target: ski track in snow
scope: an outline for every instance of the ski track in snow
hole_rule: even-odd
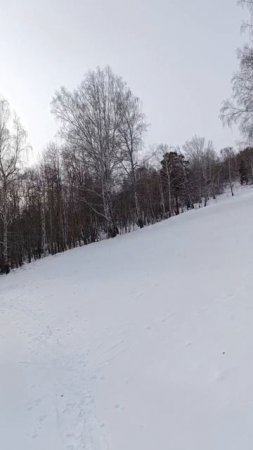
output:
[[[85,346],[75,354],[65,354],[65,345],[66,337],[71,336],[74,331],[69,323],[63,329],[55,327],[53,321],[46,317],[43,308],[43,303],[46,299],[37,294],[37,285],[33,291],[32,284],[28,288],[34,303],[33,307],[27,305],[22,295],[8,296],[6,300],[1,302],[1,312],[11,312],[12,328],[25,344],[25,357],[15,361],[17,376],[26,382],[32,371],[35,375],[27,387],[23,385],[24,391],[23,395],[28,397],[21,406],[23,413],[27,415],[26,419],[34,423],[27,438],[31,440],[31,444],[26,443],[26,449],[48,448],[72,450],[81,449],[107,450],[106,440],[101,430],[96,415],[94,400],[90,386],[94,377],[93,373],[88,372]],[[45,423],[53,417],[58,436],[52,443],[47,442],[48,436],[44,436],[42,447],[37,447],[36,440],[39,439]],[[5,368],[8,372],[13,372],[13,363]],[[4,313],[2,319],[9,321]],[[29,329],[23,328],[28,323]],[[14,381],[17,381],[14,372]],[[3,331],[0,337],[4,337]],[[14,448],[11,443],[10,448]]]
[[[39,261],[0,279],[0,433],[1,447],[5,450],[131,450],[224,450],[253,449],[253,397],[251,390],[253,371],[253,304],[252,300],[253,280],[252,274],[253,266],[253,190],[245,190],[236,198],[222,199],[206,209],[195,211],[113,240],[98,243]]]

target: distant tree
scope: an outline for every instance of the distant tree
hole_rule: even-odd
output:
[[[42,214],[45,214],[45,220],[48,225],[48,244],[50,248],[50,253],[52,254],[66,250],[66,233],[65,212],[64,193],[63,191],[62,174],[60,156],[59,150],[55,144],[51,143],[48,146],[43,156],[43,184],[45,191],[44,195],[46,195],[46,207]],[[44,220],[43,215],[40,219]]]
[[[248,184],[249,180],[248,179],[248,173],[246,164],[244,159],[242,158],[240,159],[239,160],[239,165],[240,181],[241,185]]]
[[[221,150],[221,155],[223,159],[223,163],[225,167],[225,179],[228,179],[231,195],[234,196],[234,183],[233,183],[236,177],[237,173],[236,166],[235,167],[236,160],[236,156],[234,151],[232,147],[227,147]]]
[[[237,156],[238,165],[239,169],[240,177],[241,184],[248,184],[250,181],[253,185],[253,148],[251,147],[247,147],[243,150],[241,150]]]
[[[175,151],[165,153],[161,162],[162,167],[161,172],[162,180],[164,180],[164,185],[167,186],[163,189],[168,196],[168,204],[169,216],[173,215],[173,211],[177,216],[180,212],[180,208],[185,206],[190,207],[189,192],[187,189],[187,180],[186,176],[188,163],[183,155]]]
[[[2,239],[1,243],[2,249],[2,270],[7,273],[9,270],[8,237],[8,227],[12,219],[11,209],[13,201],[18,201],[13,196],[17,182],[22,160],[22,155],[27,147],[26,140],[26,134],[17,117],[12,115],[8,102],[4,99],[0,97],[0,215],[2,223]]]
[[[196,201],[202,204],[202,199],[204,199],[204,205],[205,207],[211,194],[214,199],[219,190],[219,169],[218,158],[213,148],[213,145],[211,141],[206,143],[205,139],[197,136],[194,136],[191,140],[186,142],[183,148],[184,153],[189,161],[192,181],[194,188],[194,196]]]
[[[121,114],[119,126],[119,133],[122,139],[122,154],[120,155],[125,171],[130,174],[132,185],[135,207],[136,223],[142,228],[144,224],[141,215],[137,189],[136,169],[137,167],[137,155],[143,144],[143,135],[147,128],[147,126],[144,115],[141,108],[140,100],[132,94],[131,89],[126,89],[125,92],[121,92],[120,99]]]
[[[248,147],[239,153],[239,154],[241,158],[243,158],[246,164],[247,165],[249,178],[251,178],[251,182],[253,185],[253,147]]]

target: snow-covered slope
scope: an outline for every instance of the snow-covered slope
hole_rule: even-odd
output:
[[[250,189],[238,197],[221,200],[205,209],[191,212],[137,232],[45,259],[0,279],[0,448],[6,450],[245,450],[253,447],[253,193]]]

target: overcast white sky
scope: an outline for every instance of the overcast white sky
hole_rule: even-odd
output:
[[[222,100],[231,94],[230,79],[237,66],[236,50],[247,37],[240,34],[241,22],[246,13],[238,6],[236,0],[5,0],[0,0],[0,92],[16,110],[29,134],[29,138],[35,152],[40,152],[56,133],[56,124],[50,112],[50,101],[56,89],[63,85],[70,89],[76,87],[87,70],[109,64],[116,73],[122,76],[136,94],[142,99],[144,110],[151,125],[146,141],[148,145],[162,142],[174,145],[181,145],[195,133],[213,140],[217,149],[235,143],[239,134],[223,128],[219,120],[219,111]]]

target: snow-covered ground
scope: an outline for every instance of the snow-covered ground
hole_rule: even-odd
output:
[[[223,198],[207,208],[185,214],[148,228],[42,260],[0,279],[0,449],[8,450],[253,450],[253,190],[243,190],[236,198]]]

